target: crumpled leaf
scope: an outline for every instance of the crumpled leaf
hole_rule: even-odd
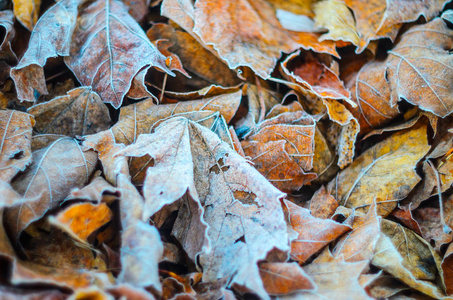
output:
[[[37,200],[10,208],[5,213],[5,217],[9,228],[16,236],[32,222],[43,216],[48,210],[57,206],[69,193],[72,188],[76,187],[80,187],[88,181],[90,176],[93,171],[97,161],[97,154],[93,151],[87,151],[83,152],[79,144],[73,138],[60,138],[46,147],[33,152],[34,159],[32,163],[12,184],[13,188],[28,199],[38,198]]]
[[[296,263],[277,263],[261,263],[259,266],[260,275],[266,290],[271,295],[282,295],[304,290],[314,290],[316,286],[312,280],[307,276],[302,268]]]
[[[328,29],[328,33],[323,34],[319,39],[321,41],[325,40],[342,41],[350,42],[355,45],[359,45],[360,38],[357,32],[354,16],[344,2],[336,0],[324,0],[315,3],[313,7],[315,18],[314,16],[315,27]]]
[[[66,56],[70,55],[71,37],[76,25],[77,10],[80,0],[61,0],[48,9],[40,19],[33,31],[29,43],[29,47],[17,66],[11,69],[11,77],[15,82],[18,98],[21,100],[35,102],[39,96],[48,94],[43,68],[49,58],[61,56]],[[25,2],[33,2],[28,0]]]
[[[147,287],[152,286],[161,291],[161,284],[159,280],[158,269],[158,264],[163,252],[163,245],[161,241],[159,233],[156,228],[147,222],[148,218],[143,218],[143,209],[144,203],[143,199],[135,188],[126,174],[118,174],[118,187],[122,195],[120,201],[121,219],[123,230],[121,252],[121,259],[122,269],[117,280],[121,283],[128,284],[137,287]]]
[[[118,153],[118,155],[135,156],[150,155],[154,160],[154,165],[148,169],[145,181],[144,192],[146,202],[144,212],[145,217],[153,214],[166,205],[173,203],[185,195],[173,231],[190,257],[194,260],[200,252],[199,261],[204,270],[203,281],[209,281],[224,277],[231,277],[230,284],[236,283],[247,287],[263,297],[268,297],[259,276],[257,261],[265,258],[267,253],[275,247],[284,251],[288,249],[286,228],[279,200],[283,195],[268,182],[238,154],[209,130],[184,118],[176,117],[164,122],[151,134],[140,136],[135,144]],[[162,181],[162,174],[171,179]]]
[[[19,20],[24,27],[31,31],[36,24],[38,20],[40,10],[41,0],[13,0],[14,8],[14,13],[15,17]]]
[[[404,33],[394,49],[389,52],[386,72],[391,91],[391,98],[390,102],[393,107],[400,99],[404,99],[410,103],[417,105],[422,109],[432,112],[437,116],[444,117],[450,114],[453,110],[453,99],[449,84],[450,79],[453,78],[453,59],[449,52],[453,45],[452,41],[450,37],[453,33],[453,30],[449,29],[441,18],[437,18],[426,24],[415,26],[408,31]],[[431,47],[425,47],[428,43]],[[439,78],[438,73],[443,75]]]
[[[317,218],[311,215],[310,211],[289,201],[285,200],[285,211],[287,218],[288,226],[298,233],[297,238],[291,241],[291,248],[290,257],[301,264],[305,262],[313,255],[318,252],[327,245],[345,233],[351,230],[350,226],[338,223],[332,220],[325,220]]]
[[[26,166],[30,164],[32,160],[31,149],[31,142],[32,128],[35,124],[34,118],[28,114],[13,110],[0,110],[0,181],[10,182],[11,179],[20,171],[25,171]]]
[[[179,9],[164,1],[162,6],[168,8],[162,13],[186,29],[192,30],[202,40],[204,45],[213,45],[218,54],[228,65],[232,69],[242,66],[248,66],[258,75],[264,79],[268,78],[282,52],[291,52],[298,48],[311,49],[315,51],[337,55],[332,42],[323,42],[319,43],[317,39],[318,35],[313,33],[300,33],[288,31],[282,28],[275,15],[275,11],[269,3],[261,0],[247,1],[249,0],[217,1],[206,0],[195,2],[195,10],[188,1],[178,3]]]
[[[356,0],[345,0],[346,5],[353,10],[356,21],[356,28],[361,38],[360,43],[356,51],[361,52],[367,47],[370,41],[386,37],[394,40],[403,23],[415,22],[422,14],[427,21],[438,15],[448,1],[444,0],[434,0],[429,2],[409,2],[402,0],[393,0],[384,2],[379,0],[368,1]]]
[[[415,167],[418,161],[426,155],[430,148],[427,142],[427,129],[425,124],[414,128],[396,133],[382,142],[370,148],[363,153],[348,167],[344,170],[333,180],[328,184],[328,189],[339,202],[339,204],[350,208],[355,208],[360,211],[367,211],[370,204],[375,198],[378,205],[378,214],[384,216],[388,215],[396,206],[398,201],[404,198],[420,180],[420,178],[415,171]],[[375,184],[377,179],[380,184]]]
[[[102,102],[97,94],[87,87],[81,87],[68,91],[66,96],[61,96],[49,101],[33,106],[28,109],[28,113],[32,114],[37,122],[35,129],[38,133],[46,134],[60,134],[73,137],[96,133],[106,129],[110,126],[111,122],[109,113],[107,108]]]
[[[73,40],[69,56],[65,58],[65,62],[83,85],[92,86],[93,90],[98,93],[103,101],[112,104],[116,109],[120,106],[131,85],[134,76],[143,68],[150,66],[154,66],[173,76],[173,73],[166,67],[165,58],[149,40],[139,25],[128,13],[124,4],[116,0],[98,0],[83,8],[79,14],[79,18],[73,36]]]

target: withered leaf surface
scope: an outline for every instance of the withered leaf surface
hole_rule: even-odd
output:
[[[452,38],[453,34],[453,30],[448,28],[444,21],[440,18],[437,18],[426,24],[415,26],[403,34],[396,47],[389,52],[389,57],[387,61],[387,77],[390,84],[391,94],[391,105],[395,105],[400,99],[404,99],[412,104],[417,105],[422,109],[432,112],[438,116],[444,117],[450,114],[453,110],[453,93],[449,83],[453,77],[453,58],[450,54],[450,50],[453,46]],[[443,74],[439,78],[438,74]]]
[[[426,125],[399,132],[367,150],[333,180],[329,183],[328,188],[341,205],[351,208],[356,208],[362,211],[367,211],[374,198],[378,204],[378,213],[384,216],[388,215],[397,206],[397,202],[405,197],[421,179],[415,171],[415,167],[418,161],[425,156],[430,147],[427,142],[427,130]],[[375,184],[377,179],[380,184]]]
[[[49,58],[60,56],[68,56],[70,52],[72,34],[76,25],[77,9],[80,0],[61,0],[55,4],[42,16],[34,29],[30,38],[29,47],[17,66],[11,70],[11,77],[15,81],[18,98],[22,100],[35,102],[40,95],[48,94],[43,68]]]
[[[5,217],[12,232],[18,233],[32,222],[38,219],[50,209],[58,205],[69,193],[72,188],[83,186],[88,181],[97,161],[97,154],[93,151],[87,151],[83,152],[77,141],[71,138],[60,138],[47,147],[37,150],[33,154],[34,159],[32,163],[12,184],[13,188],[26,198],[31,199],[39,198],[35,201],[19,205],[9,209],[6,213]]]
[[[67,95],[58,97],[50,101],[36,105],[28,109],[28,113],[32,114],[37,122],[35,129],[38,133],[47,134],[60,134],[73,137],[96,133],[103,130],[107,129],[111,123],[109,113],[107,107],[101,100],[97,94],[86,87],[80,87],[67,92]]]
[[[195,3],[193,31],[198,35],[205,44],[214,46],[220,57],[224,59],[232,70],[240,66],[248,66],[258,75],[267,80],[282,52],[291,52],[298,48],[311,49],[315,51],[337,55],[332,42],[318,42],[318,35],[313,33],[298,33],[285,30],[277,20],[273,7],[264,0],[244,0],[224,1],[202,0]]]
[[[93,90],[98,93],[103,101],[112,104],[116,109],[120,106],[131,85],[134,76],[143,68],[150,66],[155,66],[169,74],[174,74],[166,67],[165,58],[149,40],[140,26],[127,12],[127,8],[123,3],[116,0],[98,0],[85,7],[79,14],[79,18],[73,36],[73,40],[71,45],[70,56],[65,58],[65,62],[83,85],[92,86]]]
[[[259,275],[257,261],[265,258],[267,253],[274,247],[283,250],[288,250],[286,227],[279,199],[284,195],[276,189],[238,154],[208,129],[184,118],[176,117],[162,123],[153,134],[141,135],[135,144],[118,153],[118,155],[135,156],[150,155],[154,160],[154,165],[147,170],[144,191],[146,203],[144,217],[152,215],[164,206],[173,203],[187,193],[188,197],[179,212],[175,227],[180,229],[174,233],[193,260],[200,253],[200,262],[204,271],[202,279],[208,281],[224,277],[231,277],[231,284],[236,283],[247,287],[262,296],[268,298]],[[162,180],[162,173],[168,180]]]
[[[375,0],[371,1],[355,0],[345,0],[346,5],[350,7],[354,13],[356,20],[356,25],[360,38],[360,43],[357,51],[361,52],[366,48],[371,40],[388,37],[393,40],[396,36],[400,27],[404,23],[412,22],[416,20],[422,15],[429,21],[440,12],[448,1],[442,0],[434,0],[426,3],[422,1],[408,2],[404,0],[397,0],[385,1]]]
[[[24,171],[27,165],[31,163],[32,159],[31,151],[31,142],[32,128],[35,122],[31,115],[19,111],[9,110],[0,110],[0,180],[3,181],[8,182],[20,171]]]

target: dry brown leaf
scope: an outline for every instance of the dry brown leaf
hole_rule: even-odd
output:
[[[330,218],[334,213],[337,207],[338,207],[338,203],[334,197],[328,193],[325,187],[321,185],[321,187],[313,196],[310,201],[310,210],[312,215],[317,218],[326,219]]]
[[[111,125],[111,121],[107,107],[102,102],[98,95],[89,88],[85,87],[80,87],[67,92],[67,95],[58,97],[50,101],[33,106],[27,112],[32,114],[37,122],[35,129],[38,133],[45,134],[60,134],[73,137],[93,134],[106,129]]]
[[[449,52],[453,45],[451,37],[453,33],[441,18],[437,18],[426,24],[415,26],[403,34],[395,47],[389,52],[389,56],[386,62],[387,67],[386,72],[386,77],[390,85],[391,95],[390,104],[393,106],[402,99],[420,107],[421,109],[429,111],[438,116],[444,117],[450,114],[453,109],[453,100],[449,84],[450,79],[453,78],[453,59]],[[441,78],[437,74],[442,74]]]
[[[284,140],[270,141],[264,143],[260,141],[243,141],[242,146],[245,155],[248,156],[253,163],[256,169],[277,188],[285,192],[297,191],[304,185],[316,178],[316,174],[312,173],[305,173],[298,163],[289,156],[285,149],[286,142]]]
[[[93,171],[97,161],[97,154],[93,151],[87,151],[83,152],[78,142],[71,138],[60,138],[46,147],[33,152],[34,159],[31,165],[22,173],[16,179],[12,184],[13,188],[28,199],[38,199],[28,203],[9,208],[5,215],[9,228],[16,238],[18,238],[18,234],[32,222],[43,216],[48,210],[57,206],[69,193],[72,188],[76,187],[80,187],[87,183]]]
[[[10,182],[11,179],[20,171],[24,171],[26,167],[32,162],[31,148],[31,142],[32,128],[35,124],[34,118],[28,114],[13,110],[0,110],[0,181]]]
[[[347,168],[338,174],[336,178],[329,183],[328,188],[329,192],[339,201],[339,204],[350,208],[355,208],[360,211],[367,211],[370,204],[375,199],[378,205],[377,209],[379,215],[385,216],[391,213],[393,209],[397,206],[397,202],[407,196],[420,179],[415,170],[418,161],[426,155],[430,148],[427,142],[427,129],[425,124],[414,128],[396,133],[382,142],[375,145],[363,153]],[[376,179],[379,183],[377,186]]]
[[[291,241],[291,248],[290,257],[301,264],[307,261],[308,259],[327,245],[345,233],[351,230],[350,226],[341,224],[331,220],[325,220],[317,218],[311,215],[310,211],[295,204],[289,201],[285,200],[285,210],[288,226],[298,233],[297,238]]]
[[[79,15],[78,23],[74,31],[71,47],[70,56],[65,58],[66,64],[74,73],[83,85],[92,86],[93,90],[98,93],[103,101],[112,104],[116,109],[120,106],[131,85],[134,76],[143,68],[150,66],[155,66],[173,76],[173,73],[166,67],[165,58],[149,40],[139,25],[128,13],[124,4],[116,0],[98,0],[83,8]]]
[[[379,0],[368,1],[358,0],[345,0],[345,2],[352,10],[356,19],[356,27],[361,39],[357,51],[361,52],[367,47],[369,42],[381,38],[388,38],[394,40],[402,24],[416,21],[422,15],[429,21],[438,14],[443,8],[447,1],[443,0],[435,0],[428,3],[420,2],[409,2],[402,0],[393,0],[384,2]]]
[[[150,6],[151,0],[125,0],[124,2],[129,8],[129,14],[138,22],[142,21],[147,14],[148,13],[148,9]]]
[[[233,86],[238,84],[239,80],[233,71],[228,68],[225,63],[205,48],[193,37],[189,33],[178,30],[166,24],[159,23],[154,25],[147,31],[147,35],[150,40],[167,39],[175,44],[169,49],[178,56],[186,70],[193,73],[211,83],[222,86]]]
[[[194,259],[200,253],[200,263],[204,270],[203,281],[211,281],[223,276],[232,277],[230,282],[245,286],[266,298],[268,296],[259,277],[257,261],[263,259],[273,247],[287,251],[287,235],[279,200],[283,195],[268,182],[238,154],[208,129],[181,117],[177,117],[164,122],[150,135],[141,135],[136,143],[122,151],[117,155],[136,156],[150,155],[154,160],[154,165],[148,169],[144,190],[146,202],[144,213],[145,218],[152,215],[166,205],[173,203],[188,193],[182,200],[181,206],[173,231],[190,257]],[[161,180],[163,174],[172,180]]]
[[[321,41],[325,40],[342,41],[350,42],[355,45],[359,45],[360,39],[355,24],[354,16],[344,2],[336,0],[324,0],[315,3],[313,7],[315,16],[314,19],[316,28],[324,28],[329,30],[328,33],[323,34],[319,39]]]
[[[260,276],[269,295],[283,295],[288,294],[302,290],[313,290],[317,287],[312,280],[307,276],[302,268],[296,263],[276,263],[278,262],[268,263],[260,263],[259,268]]]
[[[18,99],[32,102],[36,101],[39,96],[48,94],[43,68],[49,58],[61,56],[68,56],[70,53],[70,40],[76,24],[77,10],[80,0],[61,0],[47,10],[36,25],[30,38],[29,47],[17,66],[11,69],[11,76],[15,83],[17,92]],[[31,0],[21,1],[26,2],[32,2]],[[29,26],[33,27],[34,23]]]
[[[249,1],[245,0],[225,1],[214,1],[208,0],[195,2],[195,9],[189,1],[178,1],[175,6],[171,1],[163,1],[164,8],[163,14],[179,24],[190,33],[191,29],[202,40],[205,45],[213,45],[219,56],[226,61],[231,70],[241,66],[250,67],[255,73],[263,78],[268,78],[282,52],[291,52],[300,47],[326,53],[337,55],[332,42],[325,42],[319,43],[317,39],[318,35],[313,33],[300,33],[288,31],[282,28],[275,15],[274,9],[267,1],[257,0]]]
[[[399,114],[398,107],[390,105],[390,87],[385,78],[386,63],[373,61],[363,66],[355,77],[348,84],[351,90],[352,100],[358,106],[354,107],[347,105],[349,109],[354,115],[359,122],[361,135],[365,134],[375,128],[381,127],[387,124]]]
[[[444,280],[446,288],[446,291],[448,295],[452,295],[453,293],[453,263],[452,256],[453,248],[453,244],[450,244],[447,249],[442,261],[441,265],[442,271],[443,280]]]
[[[439,274],[438,265],[440,262],[440,258],[427,242],[410,230],[405,228],[394,222],[383,219],[381,225],[381,234],[376,245],[375,253],[371,263],[389,273],[413,288],[434,298],[438,299],[444,297],[444,292],[436,285],[432,281],[439,280]]]

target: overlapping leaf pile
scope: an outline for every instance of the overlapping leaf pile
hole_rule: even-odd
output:
[[[55,0],[13,0],[0,2],[0,283],[0,298],[43,299],[285,299],[451,299],[453,295],[453,79],[453,13],[447,0],[416,1],[352,0],[289,1],[269,0]]]

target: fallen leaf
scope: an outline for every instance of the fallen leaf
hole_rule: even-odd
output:
[[[21,112],[13,110],[0,110],[0,175],[0,181],[10,182],[10,181],[18,172],[23,171],[32,162],[31,145],[32,128],[35,124],[35,120],[31,115]]]
[[[328,33],[323,34],[319,39],[321,41],[325,40],[342,41],[350,42],[355,45],[359,45],[360,38],[357,32],[354,17],[352,13],[344,2],[336,0],[325,0],[314,3],[314,12],[315,16],[314,19],[316,28],[323,28],[328,29]]]
[[[430,20],[438,14],[443,8],[447,1],[443,0],[437,0],[426,3],[417,2],[408,4],[406,1],[394,0],[389,2],[375,1],[370,2],[359,0],[346,0],[345,2],[351,9],[354,13],[356,20],[356,27],[361,39],[357,52],[362,52],[368,45],[370,41],[382,38],[389,38],[393,41],[403,23],[407,23],[415,21],[422,15],[426,20]]]
[[[180,232],[173,232],[193,260],[200,253],[200,263],[204,270],[203,280],[209,281],[221,277],[232,277],[230,282],[246,286],[263,296],[267,295],[259,278],[257,262],[265,257],[272,248],[287,249],[287,235],[279,200],[282,194],[269,183],[240,156],[226,144],[221,142],[216,135],[209,130],[180,116],[164,122],[150,135],[141,135],[134,145],[129,146],[117,155],[136,156],[150,155],[154,160],[154,166],[148,168],[144,190],[146,202],[144,216],[152,215],[166,205],[173,203],[187,193],[188,197],[179,212],[175,227],[180,228]],[[160,181],[162,174],[166,174],[171,181]],[[199,207],[202,202],[204,209]],[[173,165],[179,166],[176,170]]]
[[[270,74],[282,52],[292,52],[298,48],[311,49],[315,51],[337,55],[332,42],[326,42],[319,43],[317,39],[318,35],[311,33],[299,33],[287,31],[282,28],[275,15],[274,9],[267,2],[260,0],[249,1],[245,0],[221,1],[204,0],[196,2],[193,16],[194,22],[193,30],[205,44],[212,44],[221,58],[226,61],[230,69],[234,69],[240,66],[250,67],[256,74],[265,79],[269,78]]]
[[[48,94],[43,68],[49,58],[70,55],[70,42],[72,34],[76,25],[77,9],[80,1],[66,0],[61,0],[47,10],[33,29],[33,30],[27,50],[17,66],[11,69],[11,77],[15,82],[18,98],[21,100],[35,102],[39,96]],[[27,2],[31,3],[35,1],[27,0],[21,2]],[[33,22],[29,27],[30,31],[35,22]],[[38,9],[32,9],[37,13]]]
[[[415,171],[415,167],[418,161],[426,155],[430,148],[427,142],[426,125],[407,130],[396,133],[382,142],[370,148],[363,153],[347,168],[339,173],[338,177],[331,181],[328,186],[328,189],[339,202],[339,204],[350,208],[355,208],[360,211],[367,211],[370,204],[376,198],[378,214],[384,216],[388,215],[397,206],[397,202],[405,197],[421,179]],[[378,179],[379,185],[375,184]]]
[[[303,290],[314,290],[316,286],[312,280],[307,276],[302,268],[296,263],[277,263],[261,263],[259,266],[260,275],[267,292],[271,295],[283,295]]]
[[[297,238],[291,241],[291,248],[290,257],[301,264],[307,261],[312,256],[333,241],[345,233],[351,230],[350,226],[341,224],[334,221],[326,219],[326,220],[317,218],[311,215],[310,211],[295,204],[289,201],[285,200],[285,212],[287,215],[288,226],[298,233]]]
[[[103,101],[112,104],[116,109],[120,106],[131,85],[133,78],[141,69],[150,66],[155,66],[173,76],[165,64],[165,58],[149,40],[137,22],[127,13],[127,9],[124,4],[116,0],[98,0],[83,8],[74,31],[70,54],[65,60],[66,64],[74,73],[78,79],[83,85],[92,86],[93,91],[99,94]]]
[[[371,129],[382,127],[386,125],[400,113],[397,106],[392,107],[389,101],[390,95],[390,87],[385,78],[386,63],[380,62],[372,61],[361,68],[356,76],[348,84],[351,90],[352,100],[356,103],[356,107],[347,105],[349,109],[354,115],[359,122],[361,135],[368,133]]]
[[[5,213],[5,219],[11,232],[14,232],[16,236],[32,222],[43,216],[48,210],[57,206],[69,193],[72,188],[81,186],[87,182],[96,165],[97,155],[94,151],[89,151],[83,152],[79,144],[73,138],[60,138],[46,147],[33,152],[34,159],[32,163],[12,184],[13,188],[26,198],[31,199],[39,198],[29,203],[19,205],[8,209]]]
[[[440,117],[444,117],[450,114],[453,109],[453,100],[447,84],[449,78],[453,78],[453,60],[450,56],[449,51],[453,45],[450,37],[453,31],[449,29],[441,18],[437,18],[426,24],[416,26],[404,33],[394,49],[389,52],[386,72],[391,91],[391,97],[390,104],[393,106],[402,99],[420,107],[421,109],[429,111]],[[440,79],[436,74],[443,74]],[[426,47],[429,43],[430,47]]]
[[[328,193],[325,187],[321,185],[321,187],[313,196],[310,201],[310,210],[312,215],[317,218],[323,219],[327,219],[331,217],[334,213],[337,207],[338,207],[338,203],[334,197]]]
[[[386,220],[382,220],[381,227],[381,234],[376,245],[376,249],[371,263],[389,273],[413,288],[434,298],[442,298],[445,294],[433,283],[428,280],[434,281],[439,275],[438,270],[436,265],[440,262],[440,259],[427,242],[413,232],[392,221]]]
[[[27,112],[34,116],[37,122],[35,129],[38,133],[45,134],[60,134],[74,137],[97,133],[108,128],[111,122],[108,110],[97,94],[86,87],[80,87],[67,92],[66,96],[58,97],[50,101],[33,106]]]
[[[14,14],[17,19],[21,22],[21,24],[31,31],[37,22],[40,10],[41,0],[13,0],[14,8]]]

